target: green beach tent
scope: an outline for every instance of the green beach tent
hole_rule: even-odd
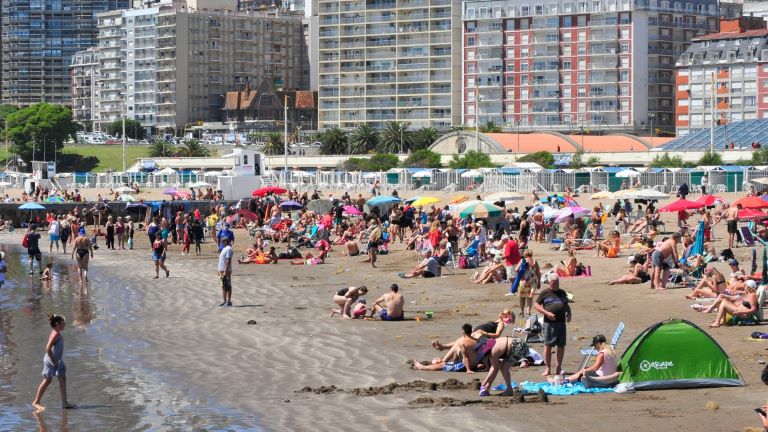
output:
[[[620,362],[622,373],[619,379],[621,386],[628,390],[642,390],[731,386],[741,386],[745,384],[728,356],[712,337],[696,325],[686,320],[670,319],[650,326],[639,335],[629,346],[623,355]]]

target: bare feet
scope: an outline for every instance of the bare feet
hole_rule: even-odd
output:
[[[432,343],[432,345],[436,350],[440,351],[445,349],[445,346],[441,344],[438,340],[434,340]]]
[[[418,370],[423,370],[424,368],[424,366],[417,360],[413,360],[413,367]]]
[[[41,412],[45,410],[45,407],[43,406],[39,403],[32,403],[32,405],[34,409],[35,412]]]
[[[656,287],[655,289],[659,291],[664,291],[667,289],[663,287]]]
[[[714,323],[714,322],[709,325],[709,328],[716,328],[720,327],[720,324],[718,323]]]
[[[551,374],[549,369],[546,369],[545,371],[541,373],[541,376],[547,376],[547,377]]]

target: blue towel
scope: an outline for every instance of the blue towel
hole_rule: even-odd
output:
[[[557,387],[545,381],[538,383],[525,382],[521,384],[523,394],[528,394],[537,393],[539,389],[543,389],[545,393],[552,395],[563,396],[568,396],[583,393],[601,393],[614,392],[614,388],[586,388],[581,382],[564,385]],[[502,384],[494,387],[493,390],[500,391],[506,391],[506,385]]]
[[[518,291],[519,287],[522,277],[526,270],[528,266],[527,261],[523,260],[520,264],[515,278],[510,287],[510,293],[514,294]]]

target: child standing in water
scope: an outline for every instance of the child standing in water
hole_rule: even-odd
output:
[[[64,347],[63,337],[61,333],[65,327],[65,321],[63,316],[52,314],[47,315],[52,329],[46,347],[46,353],[44,358],[43,379],[37,390],[36,396],[32,404],[36,411],[41,411],[45,409],[41,404],[41,399],[54,376],[58,377],[62,406],[63,409],[69,409],[76,408],[76,405],[70,403],[67,398],[66,381],[66,367],[62,358]]]

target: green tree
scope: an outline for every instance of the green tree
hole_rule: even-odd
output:
[[[540,152],[531,153],[516,159],[520,162],[533,162],[538,164],[544,168],[549,168],[553,167],[554,163],[554,156],[550,152],[544,151],[538,151]]]
[[[11,114],[19,110],[18,106],[13,105],[9,105],[5,104],[7,105],[0,105],[0,129],[4,129],[5,127],[5,119]]]
[[[415,131],[412,136],[412,143],[410,149],[411,151],[415,151],[423,149],[427,149],[437,140],[439,136],[439,132],[435,129],[430,127],[424,127]]]
[[[318,139],[321,142],[320,153],[327,155],[335,155],[346,154],[349,138],[347,132],[337,127],[333,127],[319,134]]]
[[[650,163],[650,167],[657,168],[681,168],[687,166],[683,159],[680,155],[671,155],[668,153],[663,153],[663,154],[654,156],[654,157]]]
[[[207,147],[202,144],[197,140],[186,140],[183,146],[179,147],[176,152],[177,156],[188,157],[206,157],[210,156],[210,151]]]
[[[408,131],[408,125],[400,122],[392,121],[386,123],[383,130],[380,132],[379,145],[376,150],[381,153],[400,153],[401,149],[406,152],[412,145],[412,135],[410,131]]]
[[[485,123],[479,126],[479,131],[483,133],[500,133],[502,132],[502,128],[494,122],[490,120]]]
[[[33,157],[37,160],[54,160],[55,152],[63,147],[63,143],[70,138],[74,139],[77,129],[76,125],[72,120],[72,114],[69,108],[62,106],[43,103],[39,103],[14,112],[8,115],[6,122],[8,129],[8,136],[15,144],[15,152],[25,161],[31,161]]]
[[[146,132],[140,122],[130,119],[125,119],[125,130],[127,138],[138,140],[144,139]],[[108,125],[107,132],[111,135],[117,137],[122,137],[123,125],[122,119],[114,121]]]
[[[265,144],[263,150],[265,154],[270,155],[279,155],[285,153],[285,144],[282,136],[280,132],[271,132],[267,134]]]
[[[367,124],[363,124],[356,127],[353,131],[349,139],[349,144],[347,150],[349,154],[365,154],[373,150],[377,147],[379,137],[378,133],[374,128]]]
[[[420,149],[413,152],[402,162],[401,166],[406,167],[438,168],[442,167],[440,155],[428,149]]]
[[[454,154],[451,161],[449,163],[450,168],[457,169],[473,169],[485,167],[496,167],[497,165],[492,162],[489,155],[475,150],[471,150],[462,155]]]
[[[171,142],[167,142],[164,140],[155,140],[150,144],[148,153],[150,157],[166,157],[175,156],[177,150],[175,145]]]
[[[768,147],[754,150],[752,154],[752,165],[764,165],[768,164]]]
[[[717,153],[713,153],[707,152],[697,161],[697,166],[718,166],[724,164],[721,154]]]
[[[592,167],[597,166],[601,163],[599,157],[594,155],[584,159],[584,153],[582,150],[578,150],[573,156],[569,164],[569,168],[576,169],[587,167]]]
[[[399,163],[399,159],[396,155],[392,154],[382,153],[377,153],[371,157],[368,161],[366,168],[367,171],[386,171],[392,168],[397,167]]]

